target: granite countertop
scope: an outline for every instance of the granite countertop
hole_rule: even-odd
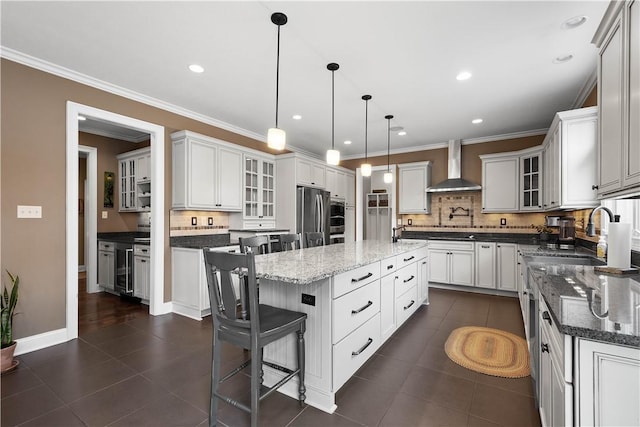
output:
[[[426,247],[426,242],[405,240],[397,243],[374,241],[362,241],[345,243],[255,256],[257,277],[302,285],[309,284],[383,259],[397,254],[401,254],[419,248]]]
[[[208,247],[220,247],[229,246],[233,244],[230,240],[230,236],[228,232],[223,234],[200,235],[184,236],[176,236],[170,237],[170,247],[176,247],[192,249],[202,249]]]
[[[490,242],[496,242],[522,244],[535,245],[540,245],[538,234],[503,233],[483,233],[461,232],[432,232],[410,231],[403,231],[401,235],[402,239],[442,240],[459,241]]]
[[[554,264],[535,262],[535,257],[525,261],[535,283],[545,300],[560,332],[572,336],[636,347],[640,347],[640,274],[628,275],[620,275],[606,274],[594,271],[594,267],[581,265]],[[607,316],[596,317],[590,310],[600,315],[607,312]]]
[[[258,228],[256,229],[229,229],[230,232],[238,232],[259,233],[289,233],[290,229],[282,229],[276,228],[272,229],[262,228]]]
[[[97,240],[102,241],[108,241],[118,243],[141,243],[135,241],[135,239],[150,238],[150,232],[140,232],[136,231],[134,232],[107,232],[97,233]]]

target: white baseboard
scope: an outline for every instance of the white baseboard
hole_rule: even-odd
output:
[[[31,336],[19,339],[16,340],[18,344],[16,348],[15,355],[18,355],[32,352],[41,349],[62,343],[69,341],[66,328],[55,330]]]

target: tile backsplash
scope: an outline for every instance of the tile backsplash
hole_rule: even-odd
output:
[[[209,234],[223,234],[229,232],[229,214],[225,212],[201,211],[180,211],[172,210],[170,213],[170,236],[206,235]],[[192,222],[195,217],[195,226]],[[212,224],[208,223],[211,218]]]

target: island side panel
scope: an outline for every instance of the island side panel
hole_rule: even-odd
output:
[[[331,336],[332,326],[331,279],[327,278],[307,285],[299,285],[269,280],[260,278],[260,299],[261,303],[296,311],[307,313],[305,340],[305,385],[307,389],[307,398],[306,403],[331,414],[336,409],[334,392],[332,390],[332,343]],[[281,364],[293,370],[296,366],[296,344],[294,334],[267,346],[264,351],[264,359],[271,362]],[[265,366],[265,385],[271,386],[285,375]],[[296,378],[279,389],[285,394],[296,399],[298,398],[298,382]],[[315,305],[302,304],[302,294],[313,297]]]

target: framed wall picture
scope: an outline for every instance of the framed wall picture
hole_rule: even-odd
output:
[[[114,208],[114,192],[115,174],[112,172],[104,172],[104,200],[103,204],[104,208]]]

